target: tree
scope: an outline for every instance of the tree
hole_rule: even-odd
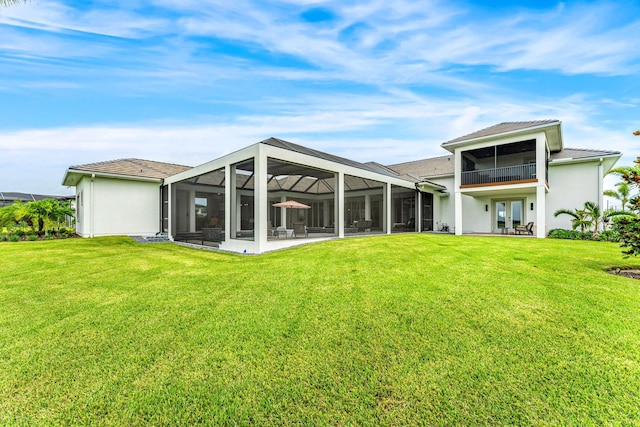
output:
[[[587,219],[585,210],[575,209],[576,210],[560,209],[554,212],[554,216],[557,217],[562,214],[570,215],[573,219],[571,220],[572,228],[573,230],[577,230],[579,227],[582,234],[592,223]]]
[[[628,183],[624,181],[622,181],[615,184],[618,190],[604,190],[603,195],[613,198],[621,202],[622,207],[621,210],[624,211],[626,206],[630,199],[630,194],[631,190]]]
[[[0,226],[7,227],[13,226],[22,221],[25,221],[32,229],[34,229],[32,213],[28,207],[28,204],[25,204],[21,201],[15,201],[12,205],[6,206],[0,209]]]
[[[10,6],[14,4],[20,3],[20,0],[0,0],[0,5],[5,6]]]
[[[583,209],[577,209],[573,210],[563,209],[557,210],[554,214],[556,217],[562,214],[566,214],[572,216],[572,228],[575,230],[579,228],[582,233],[589,231],[593,231],[593,237],[598,237],[599,235],[600,226],[610,218],[616,216],[625,215],[629,215],[629,213],[624,211],[619,211],[612,209],[608,209],[603,211],[599,205],[593,202],[587,201],[584,205]]]

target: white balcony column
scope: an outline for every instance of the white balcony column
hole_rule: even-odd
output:
[[[463,224],[462,213],[462,195],[460,187],[461,185],[462,158],[460,148],[455,150],[454,159],[455,163],[454,164],[455,168],[454,181],[454,219],[455,235],[462,235]]]
[[[546,238],[546,187],[543,180],[538,182],[536,189],[536,217],[537,221],[536,236],[538,238]]]

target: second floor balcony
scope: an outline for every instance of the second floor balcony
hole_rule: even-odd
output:
[[[523,164],[519,165],[509,166],[502,167],[461,172],[461,186],[489,185],[496,184],[509,184],[523,182],[530,182],[537,179],[536,168],[536,164]]]

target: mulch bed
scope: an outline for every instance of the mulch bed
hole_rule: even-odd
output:
[[[618,275],[634,279],[640,280],[640,269],[628,268],[614,268],[608,271],[611,275],[612,274]]]

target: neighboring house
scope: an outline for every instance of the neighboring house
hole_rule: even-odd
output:
[[[12,205],[14,202],[19,201],[27,203],[29,202],[47,199],[53,199],[61,201],[67,201],[76,199],[74,196],[69,196],[47,195],[26,193],[14,192],[0,192],[0,208],[5,206]]]
[[[602,203],[602,178],[621,156],[619,152],[563,148],[560,121],[542,121],[502,123],[441,144],[451,155],[386,166],[375,163],[360,163],[274,138],[268,139],[194,168],[179,165],[135,159],[126,159],[70,167],[66,173],[62,184],[77,187],[77,232],[82,236],[167,234],[174,240],[219,242],[220,249],[238,252],[259,253],[309,241],[360,234],[448,230],[457,234],[480,233],[512,233],[515,226],[533,222],[535,236],[544,237],[550,228],[570,228],[569,220],[552,216],[556,209],[581,207],[586,200]],[[272,205],[289,200],[305,203],[308,209],[283,209]]]

